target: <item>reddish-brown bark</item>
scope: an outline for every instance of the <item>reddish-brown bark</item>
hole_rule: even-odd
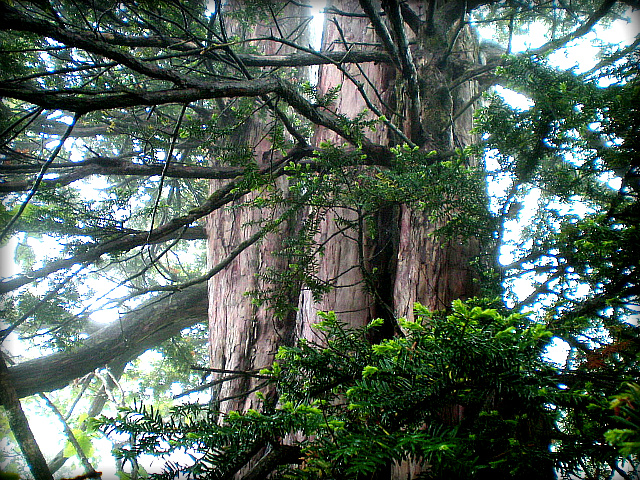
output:
[[[278,345],[292,341],[292,333],[297,338],[314,338],[312,324],[316,322],[318,311],[334,310],[342,321],[356,328],[379,316],[391,319],[401,316],[411,317],[414,302],[419,302],[431,309],[446,309],[454,299],[471,297],[478,291],[469,262],[479,251],[475,241],[459,239],[439,240],[431,235],[440,225],[429,220],[429,213],[404,206],[396,206],[373,212],[378,230],[375,239],[356,229],[345,230],[336,220],[340,218],[355,221],[362,212],[354,208],[327,208],[314,241],[324,246],[317,273],[319,279],[332,285],[332,290],[316,302],[309,290],[303,288],[297,300],[298,315],[287,324],[275,322],[265,309],[253,306],[243,294],[262,285],[256,275],[270,267],[286,268],[281,259],[269,253],[279,246],[281,236],[273,235],[241,256],[228,271],[214,278],[210,284],[210,331],[212,367],[234,370],[250,370],[268,365],[272,361]],[[422,148],[442,151],[471,144],[471,109],[459,115],[451,125],[429,119],[439,115],[451,119],[455,112],[472,98],[476,91],[475,82],[466,82],[452,90],[448,105],[430,97],[452,77],[452,71],[440,71],[433,60],[444,52],[419,51],[420,41],[412,51],[419,76],[428,77],[420,112],[415,112],[415,105],[401,95],[401,72],[391,63],[343,65],[347,73],[333,65],[321,65],[319,72],[318,91],[320,95],[341,84],[340,94],[330,108],[333,112],[353,118],[365,109],[374,108],[403,127],[406,137],[426,134],[428,140]],[[231,246],[257,228],[244,225],[260,218],[261,212],[243,209],[215,214],[209,217],[209,252],[212,262],[225,251],[225,242]],[[323,49],[336,52],[347,51],[355,45],[381,43],[368,18],[352,17],[346,22],[339,16],[334,17],[341,26],[339,31],[329,14],[324,22]],[[475,40],[464,28],[451,56],[456,62],[475,61]],[[243,140],[256,143],[254,154],[257,160],[268,154],[269,144],[256,141],[264,132],[264,126],[251,122],[245,128]],[[366,132],[367,139],[373,144],[389,146],[403,140],[381,123],[374,132]],[[326,141],[343,146],[347,141],[333,130],[319,126],[312,141],[316,145]],[[255,387],[256,381],[245,380],[242,384],[224,384],[218,393],[219,397],[232,396]],[[420,472],[418,465],[404,464],[395,468],[392,478],[403,478]],[[255,403],[242,397],[229,402],[224,410],[249,408]],[[332,4],[342,11],[356,11],[359,7],[353,2],[342,0]],[[422,4],[416,1],[411,6],[418,15],[425,16]],[[424,132],[415,126],[416,118],[422,118]],[[408,33],[409,39],[415,43],[415,34]],[[378,277],[370,275],[375,267]],[[409,120],[398,122],[400,115]],[[362,91],[370,98],[365,102]]]
[[[293,318],[277,319],[264,306],[257,306],[246,294],[270,286],[261,278],[270,268],[283,270],[287,267],[285,258],[273,254],[279,250],[291,224],[285,221],[278,231],[268,234],[262,241],[243,252],[226,270],[221,272],[209,282],[209,321],[210,363],[213,368],[244,371],[270,366],[280,345],[292,343],[293,336]],[[214,213],[207,218],[209,264],[214,264],[227,255],[234,245],[257,232],[266,215],[274,219],[283,214],[283,207],[278,207],[271,210],[242,206],[242,202],[249,201],[259,196],[258,191],[234,203],[231,209]],[[246,120],[223,148],[249,144],[253,149],[253,159],[259,166],[267,166],[279,158],[278,153],[273,151],[268,140],[271,119],[261,112]],[[245,409],[255,407],[255,395],[241,395],[255,389],[262,380],[245,376],[238,380],[222,383],[212,392],[216,400],[225,400],[219,407],[224,411]],[[282,12],[280,25],[257,26],[252,32],[240,31],[241,26],[235,23],[227,23],[228,32],[247,38],[272,35],[280,32],[291,33],[300,23],[306,9],[290,5]],[[283,54],[291,50],[276,42],[266,42],[263,53],[268,55]],[[273,184],[286,196],[287,184],[285,179],[276,179]],[[213,180],[212,187],[214,191],[221,186],[221,182]],[[241,8],[243,1],[234,6],[232,1],[229,8]],[[304,32],[298,32],[304,36],[296,40],[305,45]],[[214,166],[218,160],[212,159]]]

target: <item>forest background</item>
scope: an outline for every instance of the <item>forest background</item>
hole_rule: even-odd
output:
[[[2,369],[6,470],[27,473],[17,443],[36,478],[94,471],[99,433],[109,432],[120,450],[117,475],[127,478],[146,474],[137,454],[159,452],[167,440],[192,452],[201,471],[255,476],[256,456],[272,459],[286,436],[309,430],[324,442],[304,445],[271,467],[282,475],[395,478],[416,474],[466,478],[550,478],[556,474],[592,478],[638,475],[638,362],[637,309],[638,131],[637,38],[633,23],[625,29],[626,42],[606,41],[591,31],[634,18],[634,2],[364,2],[327,5],[321,48],[312,48],[311,8],[295,2],[121,2],[110,5],[87,2],[2,2],[2,218],[3,250],[13,252],[17,268],[1,282],[4,348]],[[45,458],[24,424],[23,410],[35,424],[47,417],[61,423],[69,444]],[[165,426],[175,396],[201,402],[221,416],[198,423],[203,411],[175,409],[173,417],[199,427],[186,436]],[[591,65],[567,60],[577,41],[595,51]],[[420,358],[396,385],[400,358]],[[565,358],[558,364],[544,355],[550,345],[561,346]],[[375,455],[358,445],[363,438],[386,445]],[[359,359],[346,365],[322,357],[333,352]],[[516,48],[517,40],[538,31],[542,41]],[[162,461],[168,475],[195,468]],[[144,446],[138,440],[152,430],[165,432]],[[498,432],[503,436],[485,452],[479,447]],[[122,417],[87,422],[102,412],[116,416],[119,406]],[[477,31],[492,32],[493,42],[482,42]],[[516,106],[503,100],[514,92],[521,96]],[[327,311],[319,331],[309,326]],[[107,311],[117,312],[108,324],[99,317]],[[335,398],[349,398],[343,409],[335,408]],[[277,352],[284,366],[270,368]],[[155,405],[152,413],[133,400]],[[435,352],[448,363],[428,360]],[[257,424],[265,438],[255,443]]]

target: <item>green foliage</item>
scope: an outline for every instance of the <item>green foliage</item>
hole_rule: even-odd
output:
[[[483,272],[487,290],[498,291],[503,280],[533,279],[535,292],[515,305],[535,311],[527,317],[500,310],[493,304],[456,302],[448,314],[427,312],[417,306],[416,321],[398,320],[404,334],[371,345],[380,322],[375,320],[367,329],[350,331],[328,312],[318,326],[321,343],[303,342],[280,352],[279,363],[267,372],[282,399],[277,406],[266,400],[263,410],[225,416],[191,406],[177,407],[168,425],[163,416],[171,384],[196,386],[190,363],[206,364],[201,331],[192,332],[157,347],[163,357],[144,372],[133,370],[124,378],[152,396],[155,407],[125,409],[115,428],[132,434],[133,448],[120,454],[131,461],[143,450],[162,454],[166,446],[204,452],[190,472],[202,476],[213,469],[227,474],[263,447],[275,450],[282,435],[301,439],[301,468],[283,468],[281,475],[306,478],[367,476],[401,459],[413,458],[431,466],[424,476],[455,478],[519,478],[555,462],[564,473],[579,476],[637,450],[636,386],[638,367],[638,328],[632,321],[638,298],[638,230],[640,89],[634,52],[618,57],[613,50],[607,67],[584,74],[554,69],[545,58],[513,55],[497,72],[502,84],[529,97],[532,107],[517,110],[494,95],[478,117],[478,129],[500,165],[494,173],[512,180],[502,199],[487,198],[485,170],[471,166],[479,149],[430,152],[397,144],[376,167],[363,152],[364,136],[387,120],[364,110],[350,118],[337,109],[343,85],[336,85],[322,95],[308,82],[298,86],[310,110],[328,115],[342,140],[323,144],[281,170],[262,175],[261,167],[292,151],[291,124],[297,129],[296,145],[313,136],[312,116],[286,105],[285,95],[167,100],[149,106],[145,95],[158,92],[185,93],[206,85],[250,79],[301,77],[299,69],[245,67],[238,54],[263,54],[289,20],[281,15],[286,2],[254,1],[212,12],[211,3],[139,0],[87,7],[84,2],[3,2],[37,20],[66,28],[70,37],[103,35],[102,51],[54,41],[46,36],[14,30],[1,31],[0,80],[7,93],[0,108],[0,153],[8,194],[0,207],[0,223],[6,224],[22,205],[28,190],[68,124],[62,107],[42,110],[10,96],[12,91],[49,91],[51,102],[124,96],[141,101],[131,108],[111,108],[84,114],[10,234],[20,237],[15,259],[26,275],[60,258],[78,255],[184,216],[237,171],[232,195],[252,194],[224,205],[231,215],[255,209],[252,226],[288,233],[275,254],[281,266],[261,269],[259,288],[250,293],[253,303],[267,305],[278,319],[292,318],[300,289],[308,289],[317,302],[336,285],[318,274],[326,244],[318,242],[321,220],[332,215],[340,234],[364,245],[383,238],[378,216],[403,205],[423,214],[441,239],[480,242],[485,258],[475,259],[474,268],[489,271],[483,263],[502,243],[508,208],[536,189],[542,192],[539,211],[513,246],[517,258],[506,269]],[[78,259],[78,270],[52,275],[2,302],[2,315],[30,343],[48,350],[72,350],[91,332],[87,317],[94,284],[128,287],[123,299],[152,287],[178,285],[202,274],[204,259],[180,241],[109,252],[90,265]],[[579,3],[499,1],[472,13],[477,21],[496,21],[505,44],[532,20],[549,25],[549,39],[566,34],[601,5],[590,0]],[[424,125],[439,137],[459,112],[450,101],[454,84],[479,67],[455,60],[457,46],[436,35],[422,44],[444,54],[441,60],[459,78],[434,78],[422,85]],[[99,186],[73,180],[75,175],[100,174],[106,163],[153,168],[214,166],[227,174],[217,181],[123,174],[111,168]],[[539,358],[551,335],[570,344],[569,360],[562,371]],[[395,91],[376,94],[403,131],[404,80],[398,74]],[[377,273],[362,257],[359,265],[371,294]],[[52,259],[42,253],[53,239],[63,245]],[[271,157],[255,158],[256,146],[271,143]],[[292,42],[307,28],[305,19],[287,39]],[[614,405],[622,413],[611,416],[608,400],[617,393]],[[184,468],[169,463],[167,476]],[[492,199],[498,206],[491,215],[487,207]],[[586,214],[570,210],[584,204]]]
[[[317,301],[334,286],[318,276],[317,271],[325,247],[317,241],[320,222],[329,212],[336,217],[337,226],[343,233],[356,232],[355,238],[374,238],[378,235],[375,217],[380,210],[392,206],[407,205],[424,212],[436,226],[432,234],[443,239],[475,239],[485,246],[492,245],[496,223],[487,210],[488,201],[483,174],[479,169],[467,166],[469,151],[458,151],[447,160],[437,159],[435,152],[429,153],[405,145],[392,148],[393,157],[388,168],[358,166],[367,157],[358,149],[352,149],[325,142],[316,150],[317,162],[314,168],[307,164],[291,164],[285,167],[289,180],[288,195],[286,199],[278,195],[279,190],[264,189],[266,194],[242,205],[262,210],[279,205],[288,206],[291,216],[305,207],[309,210],[290,235],[283,239],[283,247],[274,254],[286,259],[286,269],[268,267],[258,275],[265,281],[265,287],[248,293],[257,305],[267,304],[279,318],[286,317],[295,301],[290,296],[302,287],[309,290]],[[252,188],[264,187],[265,178],[248,176],[247,182],[253,181]]]
[[[151,474],[155,478],[170,478],[179,472],[199,478],[227,474],[247,463],[257,448],[271,444],[274,448],[286,435],[298,440],[302,465],[281,467],[278,478],[353,478],[378,471],[391,463],[410,458],[429,466],[427,478],[472,478],[491,471],[495,478],[519,478],[520,472],[543,471],[553,462],[553,455],[532,431],[539,429],[551,438],[560,412],[549,405],[570,402],[575,393],[564,390],[557,383],[557,371],[539,358],[552,333],[520,314],[502,314],[487,301],[455,302],[450,314],[430,312],[416,304],[415,319],[398,321],[405,334],[371,345],[368,334],[381,322],[376,320],[363,329],[347,330],[333,312],[321,313],[321,321],[314,325],[320,336],[318,343],[301,339],[296,347],[282,347],[273,366],[259,373],[270,376],[280,398],[276,406],[266,400],[262,411],[230,412],[218,423],[219,414],[199,405],[176,406],[167,419],[151,406],[125,407],[115,419],[102,418],[96,425],[108,433],[127,433],[135,440],[133,448],[117,453],[122,458],[132,458],[145,452],[159,457],[180,449],[191,449],[195,461],[192,466],[167,463],[164,474]]]
[[[90,457],[94,455],[95,450],[93,445],[91,436],[84,431],[79,429],[74,429],[72,432],[84,454],[86,457]],[[64,447],[63,454],[66,457],[70,457],[76,454],[76,450],[74,446],[68,440]]]
[[[207,328],[205,323],[199,323],[188,329],[183,330],[179,335],[168,340],[159,345],[146,355],[133,361],[130,368],[124,374],[123,381],[132,383],[129,389],[127,401],[133,398],[145,399],[160,408],[170,405],[172,396],[180,393],[171,390],[178,385],[184,391],[197,387],[200,379],[198,374],[191,367],[195,365],[203,365],[207,363],[208,357],[207,345],[205,339],[207,335]]]
[[[640,386],[636,383],[628,383],[624,392],[615,396],[611,403],[611,408],[621,424],[622,428],[611,429],[605,432],[605,439],[612,445],[619,448],[621,455],[626,456],[636,456],[640,455],[640,413],[638,410],[640,407]]]
[[[500,202],[503,216],[507,207],[517,201],[523,201],[529,192],[539,192],[538,209],[524,228],[520,239],[510,242],[518,259],[504,269],[504,277],[510,280],[526,278],[536,286],[530,297],[520,299],[519,307],[548,306],[544,314],[553,332],[573,346],[580,345],[572,354],[583,360],[586,351],[637,336],[637,327],[633,321],[638,288],[638,250],[631,247],[636,241],[640,219],[638,199],[639,192],[637,151],[638,143],[638,110],[640,102],[637,72],[637,56],[630,54],[600,74],[580,74],[551,67],[546,60],[535,57],[513,57],[501,71],[509,80],[509,87],[529,97],[533,105],[524,109],[510,107],[496,95],[477,117],[479,129],[487,133],[486,146],[500,163],[499,172],[513,182]],[[623,356],[627,365],[634,354],[633,349]]]

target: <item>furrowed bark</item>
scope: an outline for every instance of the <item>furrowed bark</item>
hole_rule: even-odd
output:
[[[298,335],[313,339],[313,331],[308,327],[315,322],[318,310],[331,310],[336,312],[341,320],[354,327],[361,326],[377,316],[387,320],[385,335],[393,334],[396,317],[413,317],[413,304],[418,301],[431,309],[447,309],[454,299],[473,297],[478,289],[469,263],[478,252],[478,244],[472,239],[438,239],[431,234],[447,220],[435,224],[430,218],[430,213],[398,204],[396,208],[383,209],[375,215],[378,233],[374,239],[354,232],[342,237],[336,235],[336,214],[355,220],[353,211],[341,211],[324,219],[317,241],[327,242],[321,262],[319,274],[322,279],[338,278],[337,287],[316,304],[306,291],[301,296],[299,306]],[[406,29],[400,41],[402,73],[388,63],[348,68],[354,77],[376,86],[378,95],[367,87],[366,92],[385,115],[404,127],[406,135],[419,142],[425,151],[450,149],[471,144],[474,139],[471,133],[472,108],[449,125],[440,119],[450,119],[455,109],[469,101],[475,93],[475,81],[469,81],[448,92],[448,84],[455,72],[436,65],[447,44],[442,40],[442,52],[420,44],[428,41]],[[335,112],[352,118],[367,107],[358,89],[333,65],[321,66],[318,89],[322,93],[341,83],[342,87],[334,105]],[[376,41],[365,17],[354,17],[341,33],[328,18],[324,35],[325,47],[348,49],[351,44]],[[472,37],[463,36],[454,46],[451,55],[458,61],[474,61],[473,55],[477,50]],[[420,463],[404,463],[394,466],[390,478],[408,478],[423,471]],[[380,128],[366,136],[372,143],[381,145],[394,144],[393,132]],[[318,128],[314,142],[329,141],[341,142],[332,130]],[[392,26],[399,34],[401,15],[397,5],[390,7]],[[336,10],[354,12],[353,4],[345,0],[332,3]],[[418,2],[410,2],[407,6],[423,19],[426,6]],[[413,102],[409,93],[419,87],[422,103]],[[377,277],[367,278],[375,271],[379,273]],[[398,87],[407,84],[405,93]],[[427,131],[421,134],[421,122]],[[446,102],[440,100],[445,91]]]
[[[246,294],[272,288],[268,275],[271,269],[275,272],[287,269],[287,259],[278,253],[296,222],[293,218],[282,223],[278,230],[269,234],[258,244],[245,251],[226,269],[209,282],[209,326],[211,366],[217,369],[239,371],[249,371],[271,364],[280,345],[292,344],[295,319],[290,315],[285,318],[275,318],[267,304],[256,305]],[[218,257],[226,255],[231,246],[256,232],[265,216],[274,217],[283,215],[285,208],[281,205],[260,209],[237,201],[232,210],[213,212],[207,219],[207,230],[209,234],[208,253],[211,263]],[[228,145],[249,145],[255,160],[261,167],[278,160],[279,154],[273,149],[268,137],[272,118],[264,119],[257,116],[248,119],[229,141]],[[256,388],[262,380],[244,375],[235,381],[220,382],[212,390],[214,401],[231,398],[218,405],[222,411],[236,410],[243,411],[249,408],[259,408],[259,402],[254,395],[242,395]],[[271,37],[277,34],[292,35],[306,11],[291,4],[284,11],[278,25],[259,26],[249,32],[243,31],[241,25],[234,23],[227,24],[229,34],[239,34],[244,37]],[[286,81],[287,94],[283,97],[297,108],[307,109],[306,113],[315,115],[317,110]],[[269,55],[290,52],[290,48],[276,41],[265,43],[263,53]],[[287,178],[273,178],[270,185],[286,199],[288,188]],[[242,2],[229,2],[228,9],[242,8]],[[264,192],[255,192],[242,200],[251,201]],[[218,189],[219,181],[213,180],[211,186],[212,190]],[[212,379],[220,380],[223,373]],[[294,299],[298,292],[290,292]],[[306,43],[298,39],[298,43]]]

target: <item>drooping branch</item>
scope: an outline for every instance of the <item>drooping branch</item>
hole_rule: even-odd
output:
[[[155,243],[181,229],[190,225],[199,219],[241,197],[248,193],[248,189],[240,188],[241,179],[228,183],[216,191],[201,205],[193,209],[185,215],[175,218],[151,231],[128,235],[101,243],[83,253],[64,259],[51,262],[43,267],[26,275],[21,275],[0,283],[0,293],[7,293],[29,283],[76,264],[92,263],[105,254],[114,252],[127,251],[140,246]],[[283,174],[285,166],[291,161],[295,161],[305,156],[311,152],[304,150],[294,150],[280,161],[262,169],[259,174],[269,174],[275,178]]]
[[[82,377],[117,358],[122,362],[130,361],[145,351],[176,335],[182,330],[199,322],[206,321],[207,315],[207,284],[199,284],[182,291],[150,300],[140,307],[91,335],[82,346],[72,351],[64,351],[21,363],[9,368],[8,376],[19,398],[39,393],[63,388],[76,378]]]

